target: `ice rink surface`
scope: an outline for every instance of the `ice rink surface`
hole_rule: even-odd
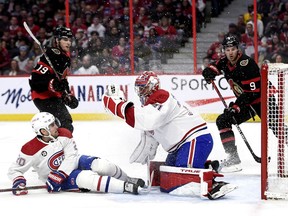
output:
[[[234,128],[240,157],[242,161],[243,171],[238,173],[227,174],[222,178],[216,178],[238,185],[237,189],[221,199],[213,201],[197,197],[184,197],[174,196],[159,192],[159,188],[154,187],[148,195],[110,194],[63,192],[55,194],[49,194],[44,189],[30,190],[28,195],[16,197],[10,192],[0,193],[0,209],[1,215],[38,215],[83,215],[131,215],[135,216],[142,215],[182,215],[233,216],[239,215],[244,216],[271,216],[283,213],[287,214],[288,208],[288,201],[278,200],[260,200],[260,164],[255,162],[239,134],[236,128]],[[73,134],[78,146],[79,152],[88,155],[93,155],[105,158],[117,164],[131,176],[140,177],[146,180],[146,166],[138,164],[129,164],[129,158],[140,138],[140,132],[130,127],[120,120],[118,121],[80,121],[74,122],[75,130]],[[15,160],[22,145],[35,136],[29,122],[0,122],[0,142],[1,146],[0,157],[0,188],[11,188],[11,183],[6,174],[11,162]],[[243,131],[255,153],[260,157],[260,123],[245,123],[240,126]],[[215,142],[214,147],[209,159],[221,159],[225,156],[215,123],[208,123]],[[27,186],[42,185],[36,178],[35,172],[29,171],[25,176],[27,180]],[[164,160],[166,153],[159,147],[155,160],[160,161]]]

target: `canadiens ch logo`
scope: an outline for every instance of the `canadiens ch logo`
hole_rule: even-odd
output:
[[[42,151],[41,154],[44,158],[45,157],[47,156],[47,152],[46,151]]]
[[[58,152],[57,152],[50,157],[48,161],[48,165],[51,170],[57,170],[58,168],[61,164],[65,157],[64,155],[64,151],[62,150]]]
[[[249,61],[247,58],[246,60],[242,60],[240,63],[240,66],[247,66]]]
[[[57,49],[52,49],[53,52],[58,55],[60,54],[60,51]]]

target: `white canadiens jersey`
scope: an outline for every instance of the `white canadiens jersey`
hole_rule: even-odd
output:
[[[145,106],[139,107],[134,107],[134,117],[135,119],[134,128],[146,131],[157,141],[161,144],[165,151],[171,152],[177,149],[185,142],[193,139],[198,136],[210,133],[207,127],[206,123],[198,113],[195,113],[179,103],[170,93],[164,90],[158,90],[149,97],[147,102]]]
[[[19,176],[24,176],[24,173],[28,171],[32,167],[38,175],[40,180],[46,181],[49,173],[53,170],[60,170],[69,175],[75,169],[77,169],[79,157],[75,142],[72,137],[71,132],[63,128],[58,128],[59,136],[55,141],[51,141],[47,143],[40,139],[36,137],[28,142],[22,146],[20,153],[16,161],[12,163],[8,171],[8,177],[12,180]]]

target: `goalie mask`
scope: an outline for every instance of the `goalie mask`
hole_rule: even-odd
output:
[[[151,71],[144,71],[140,76],[136,78],[135,85],[135,91],[139,97],[142,104],[143,105],[144,105],[147,99],[153,92],[157,91],[160,87],[160,82],[155,72]]]
[[[38,137],[39,136],[43,136],[42,132],[41,134],[41,129],[45,129],[49,134],[48,136],[50,137],[50,131],[49,126],[53,123],[57,123],[55,124],[59,127],[60,126],[60,122],[51,114],[47,112],[41,112],[36,114],[35,114],[31,121],[31,124],[32,128]]]

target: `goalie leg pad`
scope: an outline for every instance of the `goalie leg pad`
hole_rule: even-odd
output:
[[[184,196],[191,195],[198,195],[202,197],[206,197],[209,191],[211,191],[214,177],[217,176],[224,176],[216,173],[214,171],[205,169],[187,168],[182,167],[160,166],[160,191],[162,192],[169,193],[175,195],[180,195]]]
[[[150,177],[151,175],[151,174],[154,170],[153,180],[152,178],[151,186],[160,186],[160,166],[165,164],[165,162],[163,161],[150,161],[150,168],[149,166],[150,172]]]

